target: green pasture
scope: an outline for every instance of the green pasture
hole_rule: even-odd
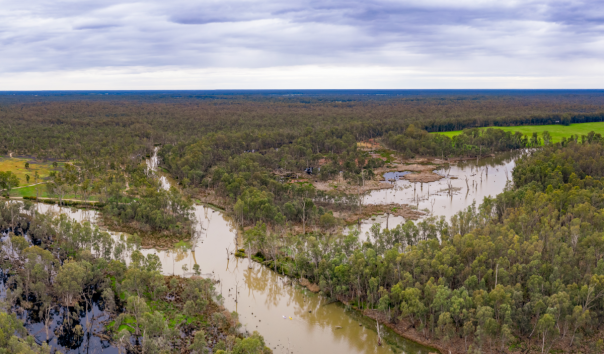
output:
[[[557,142],[561,141],[563,137],[567,138],[571,135],[586,135],[591,131],[602,134],[604,137],[604,122],[598,122],[594,123],[586,123],[572,124],[568,126],[558,125],[548,125],[526,126],[496,127],[492,127],[494,128],[512,132],[518,131],[525,135],[531,136],[535,131],[540,136],[544,131],[548,131],[552,135],[553,142]],[[463,131],[452,131],[448,132],[432,133],[435,134],[442,134],[451,137],[461,134]]]
[[[37,185],[32,185],[24,187],[11,190],[10,195],[16,197],[33,197],[37,196],[42,197],[48,197],[46,184],[39,184]],[[38,195],[36,192],[36,187],[38,190]]]
[[[57,170],[52,166],[52,162],[39,161],[32,158],[24,157],[18,157],[0,156],[0,171],[11,171],[18,177],[20,182],[19,185],[22,186],[27,185],[26,175],[30,175],[30,180],[29,184],[34,184],[34,175],[37,171],[39,178],[38,182],[41,182],[49,177],[51,171],[59,170],[63,168],[65,162],[58,162]],[[25,168],[25,163],[29,163],[29,168]]]
[[[37,196],[41,198],[56,198],[56,196],[51,196],[47,194],[47,187],[45,183],[42,184],[26,186],[19,188],[12,189],[10,193],[10,197],[35,197]],[[73,193],[67,193],[62,199],[81,199],[82,197],[80,194],[76,195]],[[87,201],[97,201],[99,200],[98,196],[90,196]],[[39,190],[36,193],[36,187]]]

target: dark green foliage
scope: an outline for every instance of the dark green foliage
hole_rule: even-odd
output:
[[[504,131],[500,129],[490,128],[484,130],[475,128],[473,129],[465,129],[462,134],[450,138],[446,136],[438,134],[429,134],[427,131],[418,129],[414,125],[410,125],[403,134],[396,134],[392,132],[385,135],[384,142],[387,146],[395,150],[402,152],[409,157],[413,157],[415,154],[423,156],[430,156],[453,157],[457,156],[472,157],[498,152],[540,145],[538,141],[529,140],[519,132],[513,133]]]
[[[325,294],[332,297],[339,296],[362,308],[374,308],[385,312],[393,322],[408,321],[427,337],[439,339],[444,343],[460,337],[465,338],[465,343],[486,352],[500,350],[512,342],[524,345],[530,339],[537,338],[545,353],[552,347],[564,348],[568,346],[589,347],[594,334],[602,330],[601,322],[604,317],[604,235],[604,147],[596,136],[581,143],[574,140],[545,147],[520,160],[514,172],[514,187],[493,198],[486,198],[479,209],[473,206],[453,217],[449,223],[442,219],[427,219],[416,224],[410,222],[385,231],[377,225],[372,228],[366,241],[360,242],[358,235],[333,235],[313,232],[278,241],[260,225],[246,233],[246,240],[265,257],[264,263],[282,273],[305,278],[318,284]],[[276,243],[281,253],[270,252]]]

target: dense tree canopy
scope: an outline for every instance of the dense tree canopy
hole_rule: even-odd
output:
[[[448,222],[443,219],[429,218],[416,224],[410,221],[391,229],[381,229],[377,223],[367,236],[353,233],[344,235],[316,232],[284,238],[272,236],[262,224],[246,232],[246,241],[265,263],[281,272],[315,281],[327,295],[347,300],[358,306],[384,311],[392,322],[408,321],[426,337],[441,341],[445,345],[458,345],[460,337],[465,348],[485,352],[506,349],[510,344],[526,346],[531,339],[539,342],[539,348],[547,352],[551,347],[600,348],[592,336],[600,331],[604,315],[604,168],[604,148],[601,137],[594,135],[588,139],[571,139],[538,150],[520,160],[513,173],[514,186],[494,198],[486,198],[480,207],[473,206],[455,216]]]

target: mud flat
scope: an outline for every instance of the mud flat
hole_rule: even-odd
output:
[[[410,220],[416,220],[421,218],[425,213],[417,210],[414,208],[406,204],[392,203],[387,204],[376,204],[364,205],[360,211],[357,210],[352,212],[338,212],[334,213],[334,216],[344,218],[345,222],[349,224],[379,215],[390,215],[390,217],[399,217]]]
[[[529,152],[528,150],[503,153],[492,157],[468,160],[460,160],[450,164],[442,165],[418,165],[396,166],[402,170],[411,166],[425,166],[423,167],[412,167],[417,170],[435,169],[433,173],[438,174],[441,178],[432,182],[414,181],[408,180],[407,177],[414,174],[406,174],[391,183],[395,186],[391,189],[371,191],[363,196],[363,205],[388,205],[393,203],[414,206],[416,211],[424,213],[419,218],[434,216],[438,217],[443,216],[447,219],[458,212],[466,209],[474,203],[478,206],[487,197],[493,197],[502,192],[508,183],[512,183],[512,172],[517,158]],[[385,228],[387,218],[384,214],[372,220],[363,220],[361,224],[361,233],[364,234],[375,223],[379,223]],[[389,217],[389,228],[415,218],[395,218]]]

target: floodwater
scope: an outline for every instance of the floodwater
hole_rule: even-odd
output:
[[[158,158],[157,153],[161,147],[157,146],[154,149],[154,153],[151,157],[146,160],[147,170],[147,175],[152,174],[156,175],[159,179],[161,187],[166,190],[170,190],[170,184],[166,176],[162,174],[158,174],[157,172],[159,164],[159,156]]]
[[[288,279],[257,263],[234,257],[238,234],[235,224],[222,212],[203,206],[195,206],[196,238],[187,246],[169,250],[143,249],[144,254],[155,253],[161,258],[164,275],[192,276],[193,264],[199,264],[203,277],[209,277],[220,281],[217,285],[218,293],[223,294],[225,307],[231,311],[237,311],[244,330],[250,332],[257,330],[264,336],[267,344],[276,353],[393,353],[424,354],[435,351],[405,339],[384,328],[386,345],[377,347],[377,336],[375,322],[337,303],[328,303],[327,299],[290,283]],[[365,196],[365,203],[370,204],[398,202],[415,205],[419,209],[427,209],[430,215],[449,217],[455,213],[466,208],[473,202],[480,203],[485,196],[494,196],[502,191],[511,175],[518,152],[474,161],[461,162],[451,166],[450,170],[441,169],[436,172],[447,177],[439,181],[430,183],[412,183],[405,180],[395,180],[395,189],[374,191]],[[62,212],[79,221],[96,221],[96,212],[71,208],[59,208],[53,205],[37,204],[38,212]],[[392,227],[405,221],[402,217],[377,216],[362,224],[363,235],[375,222]],[[152,170],[157,166],[155,162],[149,165]],[[164,187],[169,189],[169,181],[165,181]],[[393,175],[394,180],[401,175]],[[117,239],[119,234],[113,233]]]
[[[14,313],[23,321],[25,327],[38,344],[47,343],[51,348],[51,352],[72,354],[79,353],[99,353],[118,354],[118,349],[112,346],[110,341],[94,335],[94,333],[102,333],[105,329],[105,321],[109,320],[109,316],[103,310],[99,301],[101,296],[97,293],[92,299],[89,307],[84,306],[78,311],[73,308],[68,309],[62,306],[56,306],[50,311],[52,319],[49,323],[47,330],[37,308],[26,309],[22,307]],[[65,213],[71,218],[79,221],[92,220],[96,217],[96,212],[83,210],[62,208],[52,205],[36,203],[36,209],[43,213],[48,212]],[[5,300],[9,275],[0,269],[0,298]],[[7,237],[8,233],[0,234],[2,241]],[[29,236],[23,235],[30,241]]]
[[[193,264],[199,264],[202,276],[221,281],[216,285],[218,293],[224,296],[224,305],[228,310],[237,312],[244,329],[250,333],[255,330],[259,331],[275,354],[284,353],[392,353],[425,354],[435,351],[398,336],[382,325],[384,345],[378,347],[375,322],[338,303],[328,303],[328,299],[295,285],[291,285],[288,279],[255,262],[235,257],[233,253],[238,234],[234,223],[221,212],[204,206],[195,206],[195,216],[198,222],[196,237],[192,245],[170,250],[142,249],[142,254],[156,253],[162,262],[162,272],[166,275],[192,276]],[[61,212],[79,221],[87,220],[94,222],[97,212],[66,208],[59,208],[54,205],[38,204],[40,212]],[[119,233],[111,233],[118,239]]]
[[[208,207],[197,205],[194,212],[196,220],[196,235],[189,245],[170,250],[142,249],[144,255],[152,253],[158,255],[162,263],[162,273],[168,275],[193,276],[192,268],[196,264],[200,265],[202,276],[221,281],[217,285],[218,293],[223,295],[224,305],[228,310],[237,312],[244,330],[250,333],[256,330],[265,338],[267,345],[276,353],[352,353],[370,353],[381,354],[390,353],[427,354],[435,351],[399,336],[385,326],[381,327],[384,345],[379,347],[375,322],[338,303],[329,303],[328,299],[291,283],[289,279],[257,263],[233,256],[239,238],[236,226],[231,219],[221,212]],[[75,220],[95,222],[97,212],[70,208],[60,208],[55,205],[37,204],[38,211],[64,213]],[[157,168],[157,160],[148,165],[151,170]],[[119,238],[120,233],[111,233],[115,238]]]
[[[394,188],[390,189],[374,190],[364,196],[363,204],[381,204],[398,203],[411,205],[424,212],[426,216],[443,216],[448,220],[455,214],[465,209],[475,202],[477,206],[481,204],[484,198],[488,196],[493,197],[502,192],[512,177],[511,173],[515,165],[516,159],[530,151],[524,150],[498,154],[494,157],[463,161],[450,165],[449,171],[443,166],[434,172],[446,177],[438,181],[427,183],[411,182],[404,179],[398,179],[396,174],[388,174],[387,180],[396,179]],[[388,221],[386,215],[379,215],[361,222],[361,233],[363,237],[373,224],[378,223],[385,229],[387,220],[390,228],[405,222],[405,218],[389,216]]]

